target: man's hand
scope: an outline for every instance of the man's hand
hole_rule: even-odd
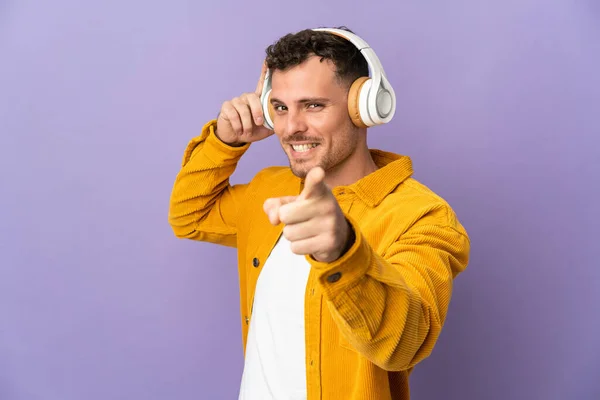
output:
[[[216,135],[223,142],[232,146],[243,146],[245,143],[259,141],[275,133],[263,126],[264,121],[264,117],[260,98],[267,70],[266,63],[263,63],[262,70],[255,91],[250,93],[245,93],[229,101],[225,101],[222,105],[217,121]]]
[[[310,255],[316,260],[322,262],[332,262],[341,257],[351,246],[354,241],[354,234],[352,228],[340,208],[335,197],[324,181],[324,172],[322,168],[318,167],[312,169],[308,174],[305,181],[305,186],[301,195],[267,199],[264,204],[264,209],[272,225],[285,224],[283,234],[287,240],[291,242],[291,249],[295,254],[304,255]]]

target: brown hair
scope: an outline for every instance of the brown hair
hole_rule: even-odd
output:
[[[266,61],[268,69],[277,70],[283,70],[301,64],[311,56],[315,55],[321,58],[321,61],[328,59],[332,61],[336,68],[336,76],[343,82],[350,84],[359,77],[369,75],[369,71],[367,61],[356,47],[346,39],[328,32],[306,29],[295,33],[290,33],[282,37],[276,42],[266,48]],[[350,29],[343,26],[338,28],[353,33]]]

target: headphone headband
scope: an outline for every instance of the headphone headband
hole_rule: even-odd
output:
[[[379,73],[384,76],[385,76],[384,70],[379,59],[369,44],[363,39],[351,32],[335,28],[314,28],[313,31],[319,31],[331,33],[344,38],[352,43],[363,55],[369,65],[372,74]]]
[[[377,55],[368,43],[357,35],[351,32],[342,29],[334,28],[314,28],[313,31],[327,32],[344,38],[352,43],[361,53],[367,61],[373,82],[373,87],[377,87],[383,83],[386,89],[391,90],[391,86],[387,80],[385,72],[381,63]]]

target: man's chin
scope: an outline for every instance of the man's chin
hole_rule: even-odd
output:
[[[297,177],[303,179],[305,178],[308,172],[309,171],[305,168],[300,168],[292,166],[291,169],[292,173]]]
[[[310,170],[310,169],[314,167],[312,162],[299,162],[291,161],[290,159],[290,168],[293,174],[298,177],[302,179],[306,177],[306,176]]]

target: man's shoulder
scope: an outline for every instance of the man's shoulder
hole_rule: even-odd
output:
[[[297,179],[289,167],[281,166],[270,166],[262,169],[257,172],[252,179],[250,183],[254,185],[260,184],[264,184],[265,182],[272,183],[277,182],[279,183],[296,181]]]
[[[398,186],[394,192],[407,196],[412,196],[418,198],[420,201],[428,203],[446,203],[445,199],[432,189],[412,176],[403,181],[401,185]]]
[[[248,184],[249,194],[261,201],[266,198],[292,195],[296,195],[300,187],[300,179],[294,175],[289,167],[281,166],[269,166],[258,171],[253,177]]]
[[[384,202],[387,206],[409,214],[418,219],[426,217],[431,224],[440,225],[447,225],[454,226],[458,223],[456,215],[448,201],[439,194],[423,183],[413,177],[409,177],[396,187],[393,191],[389,193]]]

